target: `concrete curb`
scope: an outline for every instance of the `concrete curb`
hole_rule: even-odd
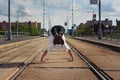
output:
[[[83,41],[91,43],[105,47],[117,52],[120,52],[120,46],[119,45],[111,44],[106,42],[102,42],[95,40],[85,39],[79,38],[75,38],[71,37],[74,39],[77,39]]]

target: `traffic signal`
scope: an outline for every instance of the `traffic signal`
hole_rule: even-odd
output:
[[[65,22],[64,25],[67,26],[67,22]]]
[[[98,4],[98,0],[90,0],[90,4],[95,4],[93,5]]]
[[[96,14],[93,14],[93,19],[95,22],[96,18]]]

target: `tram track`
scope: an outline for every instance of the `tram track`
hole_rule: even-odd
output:
[[[16,76],[20,74],[32,61],[33,59],[34,61],[34,59],[37,55],[41,53],[41,51],[49,44],[44,45],[44,43],[45,43],[47,39],[42,39],[44,40],[38,40],[38,42],[36,42],[36,41],[25,45],[20,47],[16,49],[17,48],[13,49],[12,49],[8,51],[5,51],[9,53],[7,54],[6,54],[2,57],[1,55],[1,60],[4,56],[4,61],[3,59],[0,63],[0,68],[4,68],[6,66],[10,67],[11,64],[13,64],[13,66],[16,66],[16,70],[15,68],[13,72],[11,73],[13,74],[11,74],[4,80],[15,80],[13,79],[17,77]],[[23,60],[21,59],[23,56]],[[11,53],[15,52],[14,53],[14,54]],[[25,56],[26,58],[27,59],[24,58]],[[43,45],[45,46],[42,46]],[[22,60],[19,60],[20,59]],[[20,61],[17,61],[18,60]]]
[[[97,66],[90,60],[78,50],[71,44],[68,42],[72,49],[84,62],[89,66],[91,70],[96,76],[99,80],[114,80],[108,75],[101,69]]]
[[[109,78],[104,80],[108,80],[119,80],[120,78],[118,75],[119,75],[119,72],[116,71],[119,71],[119,65],[120,65],[118,61],[120,60],[119,56],[120,58],[119,52],[117,52],[113,50],[109,49],[104,46],[98,45],[93,44],[89,42],[90,43],[82,41],[78,39],[68,38],[67,41],[69,43],[75,48],[75,51],[76,49],[79,55],[82,54],[82,56],[84,56],[88,62],[90,62],[92,66],[96,68],[99,72],[100,73],[107,78]],[[96,73],[90,68],[93,73],[98,74]],[[100,78],[100,80],[103,80],[103,79]],[[97,74],[96,76],[98,76]]]
[[[38,65],[38,67],[36,66],[32,68],[37,68],[38,70],[41,69],[43,72],[45,70],[53,69],[53,70],[60,70],[61,69],[61,70],[74,70],[75,69],[81,70],[81,69],[89,69],[91,71],[91,73],[93,73],[93,75],[95,75],[98,80],[114,80],[108,75],[104,71],[97,66],[90,60],[78,50],[73,45],[68,42],[72,49],[72,51],[80,57],[80,60],[82,59],[84,63],[85,62],[89,67],[84,67],[84,68],[81,67],[62,67],[61,65],[60,67],[52,66],[52,65],[48,67],[48,65],[50,65],[50,64],[54,64],[54,63],[50,63],[47,65],[47,62],[43,63],[43,64],[41,64],[42,67],[40,67],[40,64],[37,64]],[[29,69],[33,66],[29,67],[29,69],[26,70],[24,75],[26,74],[28,76],[29,73]],[[59,62],[55,64],[59,64]],[[29,80],[29,79],[26,79],[26,80]],[[44,64],[46,64],[46,66]],[[44,65],[43,67],[42,65]],[[20,78],[22,80],[22,78]],[[73,74],[76,75],[76,74]],[[49,59],[48,60],[49,61]],[[37,79],[39,79],[37,78]],[[18,80],[20,80],[18,79]],[[45,80],[47,80],[45,79]],[[67,80],[69,80],[67,79]],[[52,54],[51,54],[52,55]],[[69,62],[68,62],[69,63]],[[33,64],[34,65],[34,64]],[[28,70],[28,71],[27,70]],[[28,74],[27,73],[28,73]],[[42,75],[42,74],[41,74]],[[30,75],[29,75],[30,76]],[[85,77],[85,76],[84,76]],[[13,80],[13,79],[12,79]],[[25,79],[24,79],[25,80]],[[43,79],[44,80],[44,79]],[[51,79],[50,79],[51,80]],[[82,80],[83,80],[83,79]]]
[[[39,38],[38,39],[34,39],[22,41],[8,44],[2,45],[0,45],[0,52],[8,51],[13,49],[18,48],[25,45],[29,44],[33,41],[38,41],[43,39]]]
[[[5,49],[3,53],[3,50],[0,55],[0,59],[1,58],[11,55],[10,53],[16,53],[16,49],[19,48],[17,49],[22,49],[24,47],[25,48],[29,47],[27,46],[30,45],[30,42],[26,43],[28,44],[22,44],[24,45],[21,44],[17,47],[12,48],[8,49]],[[14,46],[15,46],[15,45],[14,44]]]
[[[70,38],[66,40],[73,46],[71,49],[73,53],[74,59],[74,61],[73,62],[69,62],[68,59],[69,59],[69,55],[62,49],[58,49],[56,48],[50,51],[48,55],[45,58],[46,61],[44,62],[39,62],[39,60],[41,57],[41,55],[38,55],[32,63],[14,80],[30,80],[31,78],[34,80],[64,80],[62,79],[69,80],[119,80],[119,75],[118,77],[119,72],[113,74],[117,76],[117,77],[112,76],[111,73],[113,73],[113,71],[108,71],[111,70],[119,70],[119,63],[118,64],[114,63],[109,63],[113,60],[114,61],[119,58],[119,54],[110,50],[96,45],[90,44],[73,39]],[[113,64],[116,64],[115,68],[114,68]],[[115,59],[111,59],[111,57],[114,57]],[[25,78],[23,77],[26,76]],[[109,68],[108,66],[109,64]],[[81,57],[78,57],[79,56]],[[33,74],[34,73],[36,74]]]
[[[106,67],[106,65],[114,65],[112,64],[108,63],[112,61],[116,61],[110,58],[113,57],[118,60],[119,60],[119,54],[116,53],[95,45],[90,44],[82,42],[78,41],[80,40],[68,39],[67,41],[69,44],[73,53],[74,57],[75,60],[72,62],[68,62],[69,57],[63,49],[60,49],[58,52],[58,49],[53,49],[46,57],[46,62],[40,62],[41,55],[40,55],[47,46],[48,44],[47,38],[47,40],[43,40],[43,43],[42,41],[31,44],[32,46],[29,47],[30,51],[27,49],[27,51],[28,52],[22,52],[26,54],[22,56],[17,59],[12,60],[8,63],[11,63],[17,60],[22,58],[23,59],[22,57],[29,56],[27,55],[32,54],[34,55],[30,56],[23,60],[18,61],[17,62],[22,65],[19,65],[14,72],[11,73],[13,74],[9,76],[4,80],[29,80],[32,78],[34,79],[32,80],[37,80],[41,79],[46,80],[54,80],[52,79],[58,80],[58,79],[57,76],[62,79],[62,77],[66,79],[66,80],[80,80],[78,79],[85,80],[119,80],[119,76],[115,77],[110,74],[112,72],[115,70],[119,70],[119,68],[116,68],[120,65],[115,63],[117,65],[115,69],[114,66]],[[57,77],[50,76],[47,78],[43,78],[47,75],[56,75]],[[60,70],[65,71],[65,74],[63,72],[59,73]],[[75,76],[64,76],[64,75],[69,75],[71,74]],[[27,46],[24,46],[25,47],[21,49],[19,50],[23,50],[26,47],[27,48]],[[68,77],[71,79],[67,79],[67,77]],[[119,74],[119,72],[116,74],[115,75]],[[46,75],[42,75],[44,74],[42,73],[46,74]],[[109,62],[106,61],[110,60]],[[80,74],[77,76],[75,75]],[[74,79],[72,77],[76,78]],[[20,63],[19,62],[23,61]],[[26,76],[28,77],[23,77]],[[52,73],[51,71],[52,69]],[[40,46],[39,45],[40,43]],[[40,48],[40,51],[39,49]],[[109,51],[106,51],[107,50]],[[68,72],[69,71],[71,72]],[[34,73],[36,74],[33,74]]]
[[[36,52],[36,54],[26,60],[23,66],[13,75],[8,77],[8,80],[14,80],[23,72],[26,67],[27,69],[27,67],[36,57],[36,56],[42,52],[42,50],[38,50],[40,51]],[[41,48],[43,49],[47,46],[45,45]]]
[[[75,38],[71,37],[74,39],[86,42],[90,43],[104,47],[112,50],[120,53],[120,46],[115,44],[108,43],[100,41],[91,40],[87,39]]]
[[[40,45],[39,44],[43,43],[44,40],[42,40],[41,42],[37,43],[36,44],[34,42],[32,44],[35,44],[33,46],[30,46],[31,44],[27,44],[28,45],[22,46],[18,48],[19,49],[19,51],[14,48],[12,51],[9,52],[10,51],[2,53],[5,55],[0,56],[1,59],[3,59],[3,60],[0,60],[0,65],[2,65],[16,58],[16,57],[19,57],[20,55],[23,55],[22,53],[27,53],[30,49],[34,48]],[[30,46],[29,48],[26,47]],[[4,54],[4,53],[6,53],[6,54]],[[11,54],[11,53],[13,53]],[[13,51],[13,52],[12,52]],[[5,59],[4,58],[5,58]]]

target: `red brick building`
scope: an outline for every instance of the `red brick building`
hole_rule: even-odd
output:
[[[4,21],[2,22],[0,22],[0,30],[5,30],[3,31],[8,30],[8,24],[9,26],[8,22]]]
[[[8,22],[4,21],[2,22],[0,22],[0,30],[8,30]],[[30,22],[30,26],[38,29],[41,29],[41,23],[34,22]],[[29,22],[19,22],[19,25],[28,27],[29,26]],[[11,22],[11,26],[16,26],[16,22]]]
[[[112,27],[112,20],[104,19],[106,20],[102,20],[101,23],[103,26],[107,28]],[[99,24],[99,20],[98,22],[97,20],[93,22],[91,19],[89,22],[88,20],[85,24],[85,26],[91,26],[95,24]]]

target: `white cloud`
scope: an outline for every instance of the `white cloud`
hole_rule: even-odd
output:
[[[120,4],[119,0],[115,0],[114,2],[113,0],[113,5],[112,6],[115,11],[120,12]]]
[[[5,0],[1,0],[0,3],[0,15],[7,16],[7,12],[8,14],[7,9],[7,5],[8,5],[6,1]]]
[[[56,24],[62,24],[63,25],[65,21],[67,13],[65,10],[58,10],[60,11],[56,11],[54,14],[54,16],[53,14],[51,18],[53,22],[51,23]],[[61,21],[62,21],[62,22],[61,23]]]
[[[12,21],[14,21],[16,20],[17,10],[19,11],[20,19],[20,20],[24,21],[32,19],[31,21],[39,21],[43,23],[42,18],[43,14],[42,7],[42,2],[43,0],[11,0],[11,11]],[[67,10],[69,14],[69,23],[71,27],[71,14],[72,0],[45,0],[43,1],[46,1],[46,12],[48,12],[50,13],[51,21],[52,25],[59,24],[64,25],[65,20],[66,22],[67,14]],[[93,5],[95,6],[89,4],[89,0],[76,0],[76,3],[74,7],[75,7],[75,12],[74,21],[77,25],[82,22],[86,22],[86,21],[91,19],[92,17],[92,11],[94,10],[95,13],[98,14],[98,7],[97,5]],[[107,17],[111,19],[120,18],[120,13],[119,15],[120,9],[120,4],[119,0],[101,0],[102,2],[102,19],[106,18]],[[7,0],[0,0],[0,18],[3,18],[0,20],[4,20],[6,19],[7,21],[7,14],[8,16],[7,12],[8,13],[7,9],[8,3],[7,5]],[[48,26],[48,17],[46,13],[46,26]],[[91,13],[86,13],[89,12]],[[98,15],[97,16],[98,18]]]

